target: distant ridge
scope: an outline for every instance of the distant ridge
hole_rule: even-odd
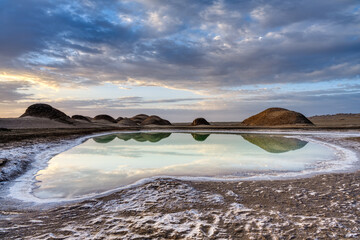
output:
[[[70,118],[77,120],[81,120],[84,121],[91,122],[91,121],[90,117],[79,115],[74,115]]]
[[[149,117],[148,115],[144,114],[139,114],[135,116],[134,116],[131,118],[130,119],[138,124],[140,124]]]
[[[307,125],[314,125],[311,121],[302,114],[297,112],[288,110],[283,108],[270,108],[263,111],[244,120],[242,123],[243,124],[247,126],[265,126],[288,125],[292,125],[296,124]]]
[[[360,113],[339,113],[335,114],[328,114],[320,115],[316,115],[309,117],[309,118],[328,117],[328,118],[333,117],[350,117],[348,116],[355,117],[360,117]]]
[[[98,115],[94,117],[94,120],[102,120],[107,121],[113,123],[117,123],[117,122],[114,118],[110,116],[105,114],[100,114],[102,115]]]
[[[161,118],[161,117],[154,115],[148,117],[140,123],[142,124],[140,125],[171,125],[171,123],[167,120]]]
[[[132,126],[136,126],[138,125],[137,122],[134,121],[128,118],[124,118],[119,121],[118,122],[119,125]]]
[[[338,126],[338,125],[351,127],[352,126],[360,126],[360,113],[338,113],[338,114],[318,115],[313,116],[308,118],[312,121],[312,122],[318,126]]]

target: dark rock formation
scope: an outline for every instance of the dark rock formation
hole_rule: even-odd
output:
[[[12,131],[10,129],[6,128],[0,128],[0,132],[3,131],[3,132],[8,131]]]
[[[300,113],[281,108],[269,108],[264,111],[257,114],[246,119],[242,122],[244,125],[251,126],[266,126],[287,125],[291,125],[298,124],[313,125],[313,123],[302,114]]]
[[[202,118],[197,118],[192,122],[191,126],[206,125],[210,125],[210,124],[206,119]]]
[[[264,134],[241,134],[242,137],[249,142],[263,149],[268,152],[273,153],[282,153],[299,149],[303,148],[308,142],[304,141],[294,138],[287,138],[279,136],[271,136]]]
[[[115,120],[118,122],[124,119],[123,117],[119,117]]]
[[[74,115],[70,118],[77,120],[81,120],[84,121],[91,122],[91,118],[86,116],[78,115]]]
[[[158,116],[153,115],[151,116],[150,116],[143,121],[142,121],[141,125],[171,125],[171,123],[167,120],[163,119]]]
[[[137,126],[138,124],[134,121],[132,121],[132,120],[128,118],[125,118],[121,120],[117,123],[120,125],[131,126]]]
[[[60,110],[56,109],[51,106],[47,104],[43,104],[39,103],[41,104],[34,104],[28,107],[24,114],[21,115],[20,118],[29,116],[33,117],[46,118],[54,120],[65,123],[73,123],[73,120],[68,116]]]
[[[98,143],[108,143],[112,141],[116,138],[116,135],[106,135],[104,136],[94,137],[93,140]]]
[[[210,135],[211,134],[197,133],[191,133],[192,137],[197,141],[201,141],[201,142],[206,140]]]
[[[141,124],[144,120],[148,118],[149,116],[145,114],[139,114],[135,116],[134,116],[131,118],[130,119],[135,122],[139,124]]]
[[[94,117],[94,120],[103,120],[113,123],[117,123],[117,121],[112,117],[108,115],[104,114],[100,115],[98,115]]]

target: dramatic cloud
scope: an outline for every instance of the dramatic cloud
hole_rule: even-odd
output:
[[[295,1],[291,2],[277,1],[200,1],[64,1],[5,1],[0,2],[2,29],[0,33],[0,49],[3,63],[10,68],[25,67],[30,71],[41,71],[61,81],[72,81],[76,79],[82,83],[95,84],[99,81],[136,79],[140,81],[158,82],[169,85],[185,85],[191,82],[193,88],[209,85],[218,86],[237,86],[254,83],[263,83],[307,81],[319,81],[337,78],[355,78],[360,72],[360,24],[359,5],[357,1]]]
[[[219,99],[224,97],[222,92],[251,85],[266,84],[291,84],[336,81],[359,81],[360,71],[360,5],[358,0],[307,0],[293,1],[271,0],[267,1],[255,0],[240,1],[220,0],[203,0],[199,1],[185,0],[136,0],[132,1],[104,0],[81,0],[77,1],[63,0],[1,0],[0,5],[0,73],[15,74],[19,72],[28,76],[37,76],[37,80],[23,80],[23,86],[13,82],[0,82],[1,99],[13,100],[29,97],[19,91],[23,87],[28,88],[37,84],[47,85],[59,88],[64,87],[78,88],[86,86],[98,86],[108,83],[127,86],[160,86],[168,88],[196,91],[200,91],[208,96],[214,94],[214,101],[221,105]],[[272,97],[281,97],[277,92]],[[283,98],[292,96],[282,94]],[[243,99],[240,95],[235,99]],[[229,102],[228,98],[221,102]]]

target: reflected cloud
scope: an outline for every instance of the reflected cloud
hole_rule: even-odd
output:
[[[270,136],[263,134],[241,134],[242,137],[249,142],[263,149],[268,152],[273,153],[283,153],[285,152],[297,150],[302,148],[309,142],[293,138],[287,138],[279,136]]]

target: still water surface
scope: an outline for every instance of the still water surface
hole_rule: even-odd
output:
[[[261,134],[224,134],[186,133],[121,133],[92,138],[77,146],[52,158],[45,169],[39,171],[36,177],[37,182],[32,194],[40,198],[69,198],[80,197],[88,194],[99,193],[132,183],[144,178],[156,176],[226,177],[241,177],[264,174],[264,173],[279,174],[289,172],[298,172],[308,169],[314,168],[314,164],[326,161],[333,158],[333,152],[326,147],[321,145],[292,138],[277,135]]]

